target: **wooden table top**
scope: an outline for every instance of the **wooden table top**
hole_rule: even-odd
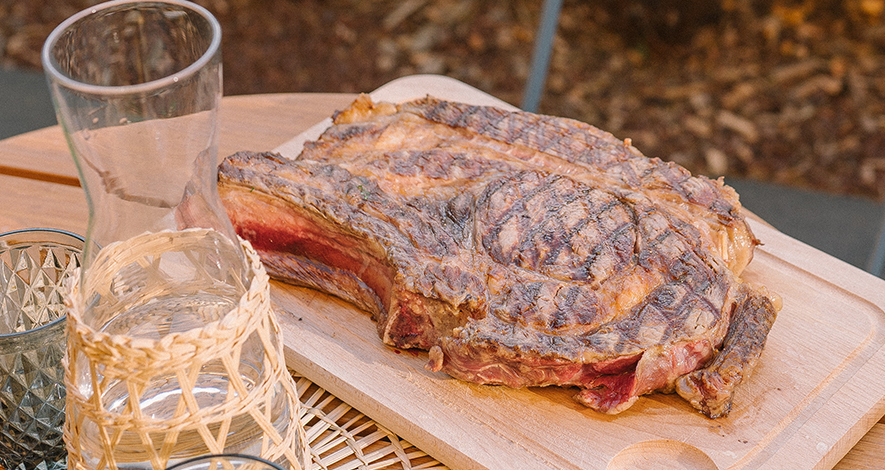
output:
[[[48,227],[84,233],[88,216],[85,198],[78,182],[77,173],[60,128],[53,126],[0,141],[0,183],[3,189],[0,193],[0,232],[33,227]],[[357,95],[349,94],[304,94],[299,93],[224,97],[221,111],[219,155],[223,157],[240,150],[264,151],[273,149],[350,103]],[[885,468],[885,416],[871,427],[871,429],[834,468],[841,470]]]

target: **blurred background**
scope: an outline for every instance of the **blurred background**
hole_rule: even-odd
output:
[[[885,0],[565,0],[561,8],[538,112],[580,119],[627,139],[647,155],[673,161],[700,175],[723,176],[740,191],[743,204],[787,233],[875,274],[881,274],[883,201],[885,189]],[[536,0],[196,0],[215,14],[223,27],[224,87],[226,95],[284,92],[368,92],[397,77],[418,73],[445,74],[519,106],[527,83],[544,1]],[[96,2],[89,0],[0,0],[0,71],[3,75],[0,120],[19,121],[17,114],[48,106],[48,94],[21,105],[10,104],[10,96],[30,100],[24,91],[41,72],[39,52],[48,33],[66,17]]]

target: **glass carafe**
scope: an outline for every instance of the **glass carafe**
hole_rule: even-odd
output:
[[[303,432],[298,421],[298,403],[294,384],[283,363],[282,340],[270,305],[268,279],[252,248],[236,236],[217,195],[217,121],[221,95],[221,31],[218,22],[205,8],[181,0],[141,1],[121,0],[100,4],[70,17],[52,32],[44,47],[42,57],[58,118],[75,161],[90,210],[81,275],[70,288],[66,431],[70,469],[149,468],[160,470],[180,460],[210,453],[237,452],[254,454],[296,468],[306,465]]]

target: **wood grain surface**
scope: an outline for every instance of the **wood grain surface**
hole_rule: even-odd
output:
[[[762,225],[753,225],[765,244],[748,271],[748,279],[764,283],[784,297],[784,306],[756,374],[738,396],[735,411],[728,419],[712,421],[698,415],[676,397],[658,394],[643,398],[625,415],[606,417],[572,404],[568,392],[557,388],[516,390],[462,383],[424,370],[425,353],[397,350],[381,345],[368,315],[324,294],[274,283],[272,290],[279,314],[283,317],[288,361],[304,375],[454,468],[639,468],[650,463],[656,468],[832,468],[843,469],[880,468],[885,460],[885,354],[883,334],[885,282]],[[88,214],[82,192],[77,186],[75,169],[58,126],[0,141],[0,231],[40,226],[83,232]],[[353,101],[353,94],[282,94],[223,98],[220,156],[240,150],[271,150]],[[525,462],[539,462],[537,467],[527,467]]]

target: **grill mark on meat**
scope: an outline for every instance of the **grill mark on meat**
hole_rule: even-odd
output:
[[[252,240],[276,278],[321,289],[375,313],[380,337],[389,345],[430,349],[428,367],[465,380],[513,386],[575,385],[582,388],[575,399],[602,412],[621,412],[646,392],[674,389],[707,415],[721,415],[724,401],[754,365],[776,314],[772,304],[737,278],[757,242],[740,214],[736,196],[730,188],[656,159],[646,159],[635,149],[591,126],[566,119],[442,102],[429,97],[395,107],[362,99],[335,116],[335,124],[315,143],[308,143],[297,162],[274,156],[244,153],[227,158],[219,170],[219,190],[238,233]],[[708,362],[706,368],[686,376]]]
[[[505,254],[505,250],[509,252],[515,252],[514,248],[519,244],[520,234],[528,230],[531,219],[525,216],[525,201],[543,188],[534,188],[524,194],[514,193],[515,185],[508,184],[510,180],[500,180],[493,183],[480,197],[478,203],[481,208],[493,207],[502,209],[500,216],[490,215],[483,216],[480,222],[488,222],[487,226],[478,228],[478,232],[482,234],[482,246],[496,261],[506,264],[513,264],[514,260]]]
[[[503,321],[528,325],[547,331],[566,331],[575,327],[584,327],[591,328],[602,320],[607,312],[600,308],[598,296],[585,286],[563,285],[555,283],[532,282],[519,285],[502,294],[502,303],[495,308],[495,314]],[[571,298],[571,302],[563,302],[563,298],[559,295],[564,289]],[[578,299],[582,300],[581,304],[576,305],[574,301]]]
[[[577,121],[522,112],[507,112],[492,108],[484,108],[479,112],[471,112],[473,119],[463,124],[458,117],[464,110],[465,105],[428,98],[403,104],[400,109],[439,123],[470,130],[504,143],[522,145],[537,151],[556,156],[563,161],[579,165],[591,177],[607,181],[606,187],[611,184],[654,192],[657,197],[676,199],[689,203],[682,207],[677,203],[669,208],[674,211],[687,211],[712,226],[743,224],[736,195],[729,187],[726,191],[723,184],[701,177],[693,177],[687,170],[674,164],[646,158],[633,148],[592,126]],[[742,227],[737,232],[727,234],[736,242],[758,244],[747,229]],[[477,116],[486,113],[491,121],[499,120],[508,124],[491,127],[476,126]],[[727,259],[735,273],[739,275],[750,259]],[[535,139],[519,139],[525,133],[542,137]],[[549,134],[558,135],[551,139]],[[752,254],[752,249],[744,252]]]
[[[469,105],[450,102],[443,102],[430,98],[403,104],[402,109],[420,116],[431,121],[455,127],[467,128],[485,136],[509,144],[519,144],[546,153],[550,153],[573,162],[576,154],[584,157],[583,162],[607,170],[609,166],[623,160],[624,152],[622,144],[608,134],[599,135],[586,132],[591,126],[567,119],[553,118],[522,112],[508,112],[494,108],[485,108],[469,113],[472,119],[462,120],[461,115],[465,113]],[[495,126],[477,127],[475,121],[482,123],[485,118]],[[561,145],[555,145],[556,140],[561,141],[566,136],[570,137]],[[558,135],[558,139],[551,139],[549,134]],[[573,152],[574,147],[580,148],[580,152]],[[489,116],[479,116],[482,112]]]
[[[549,153],[551,149],[559,148],[565,136],[563,132],[555,130],[555,126],[548,126],[545,118],[541,118],[545,122],[545,126],[536,128],[542,131],[544,136],[535,140],[529,147],[537,148],[540,152]],[[543,133],[543,129],[547,129],[549,131]]]
[[[605,238],[591,249],[588,256],[582,259],[579,272],[573,279],[580,280],[587,280],[595,283],[600,282],[608,277],[599,273],[599,265],[607,260],[612,258],[603,256],[609,249],[614,250],[609,253],[614,255],[616,263],[609,267],[610,272],[617,272],[624,266],[634,263],[635,246],[636,242],[635,231],[635,225],[625,222],[607,232],[603,232]],[[576,253],[573,247],[569,239],[569,252]]]
[[[711,317],[717,320],[716,310],[712,306],[708,299],[694,294],[682,285],[668,284],[654,291],[651,295],[648,303],[641,308],[634,321],[641,326],[630,325],[622,330],[622,336],[632,343],[640,345],[640,347],[672,340],[674,335],[678,335],[687,315],[691,311],[709,312]],[[651,333],[643,329],[643,325],[652,325],[662,328],[657,333],[661,335],[653,340],[642,336]]]
[[[613,201],[609,201],[607,205],[597,209],[591,206],[579,220],[576,226],[571,228],[564,227],[558,215],[564,207],[575,200],[575,193],[568,194],[566,198],[559,192],[553,189],[552,193],[554,201],[549,202],[545,199],[541,204],[547,203],[546,213],[542,220],[535,221],[536,230],[530,232],[525,238],[530,239],[535,242],[535,247],[546,247],[546,252],[537,257],[536,261],[527,263],[535,269],[542,267],[555,266],[560,254],[563,249],[568,248],[571,253],[578,254],[574,247],[578,243],[576,236],[582,227],[586,227],[592,223],[599,223],[599,219],[604,218],[606,209],[613,207]],[[571,279],[587,279],[593,277],[591,273],[587,272],[592,262],[613,239],[618,239],[630,226],[624,224],[610,231],[602,231],[604,238],[588,250],[589,254],[580,261]],[[546,183],[550,188],[554,188],[558,182],[563,181],[562,177],[549,178]],[[534,201],[527,198],[527,204]],[[538,240],[539,233],[542,240]]]
[[[459,115],[456,119],[456,127],[463,122],[469,120],[471,116],[479,110],[479,108],[475,106],[470,106],[466,108],[465,112]]]
[[[489,186],[479,199],[480,211],[488,227],[479,227],[484,248],[496,261],[539,271],[564,280],[589,280],[598,283],[633,261],[635,243],[634,224],[629,216],[633,212],[614,197],[600,191],[584,187],[565,177],[557,175],[543,177],[536,172],[516,173],[512,178],[499,180]],[[564,207],[579,200],[581,207],[574,209],[581,213],[572,227],[564,227],[560,212]],[[603,251],[613,256],[605,257],[597,264]],[[563,250],[574,256],[559,257]],[[612,214],[617,208],[622,215]]]

